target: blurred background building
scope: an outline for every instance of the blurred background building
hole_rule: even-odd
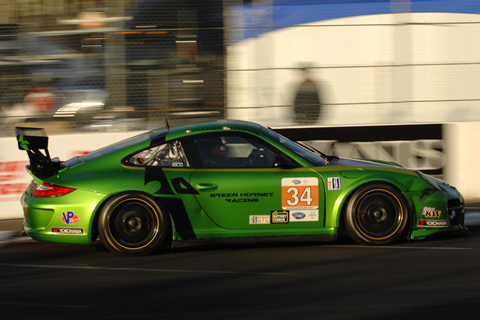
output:
[[[219,0],[196,1],[192,0],[141,0],[135,1],[81,0],[9,0],[0,16],[0,102],[3,127],[3,135],[11,135],[12,126],[19,123],[48,127],[52,133],[76,130],[134,130],[164,125],[166,117],[171,122],[202,118],[223,118],[225,106],[223,2]]]
[[[480,3],[475,0],[203,0],[3,0],[0,15],[0,134],[12,137],[14,124],[45,126],[50,134],[77,131],[141,130],[162,126],[167,117],[170,123],[208,118],[231,118],[255,121],[270,126],[330,126],[411,123],[438,123],[480,120],[479,99],[480,47],[475,40],[480,30]]]

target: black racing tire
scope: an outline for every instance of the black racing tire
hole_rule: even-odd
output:
[[[167,242],[172,241],[168,237],[171,226],[169,216],[153,198],[145,194],[137,192],[127,192],[115,196],[109,200],[101,210],[98,219],[98,231],[102,244],[110,251],[121,254],[130,255],[147,255],[168,244]]]
[[[345,212],[345,228],[348,235],[358,243],[372,245],[382,245],[391,244],[399,241],[407,232],[409,225],[409,214],[408,205],[405,198],[399,190],[391,185],[383,183],[374,183],[363,186],[356,190],[348,202]]]

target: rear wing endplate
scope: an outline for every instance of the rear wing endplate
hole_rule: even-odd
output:
[[[15,129],[19,149],[27,152],[30,162],[28,168],[32,173],[35,176],[43,180],[58,173],[58,169],[52,161],[48,149],[48,136],[43,128],[16,127]]]

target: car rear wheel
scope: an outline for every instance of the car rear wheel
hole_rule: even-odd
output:
[[[352,239],[360,243],[373,245],[390,244],[398,241],[406,233],[408,226],[408,206],[404,197],[395,187],[387,184],[378,183],[366,185],[357,190],[350,199],[347,206],[345,214],[345,225],[347,233]]]
[[[109,200],[103,208],[100,213],[98,221],[98,232],[103,245],[112,252],[134,255],[147,255],[158,249],[163,242],[168,242],[167,235],[169,234],[170,222],[168,217],[155,200],[147,195],[135,192],[131,192],[118,195]]]

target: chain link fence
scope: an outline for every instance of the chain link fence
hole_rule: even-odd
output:
[[[172,123],[202,119],[223,118],[225,107],[223,1],[213,0],[201,2],[191,0],[167,1],[140,0],[136,1],[70,1],[66,0],[32,1],[12,0],[0,26],[0,113],[1,135],[12,136],[14,126],[42,126],[51,134],[70,132],[141,130],[164,126],[166,117]]]
[[[294,1],[280,0],[258,1],[226,0],[149,0],[127,1],[99,0],[11,0],[0,16],[0,135],[13,136],[15,126],[42,126],[50,133],[144,130],[178,122],[230,118],[249,120],[272,126],[324,126],[461,121],[480,120],[478,84],[480,47],[474,42],[480,26],[478,6],[463,7],[458,2],[454,13],[442,7],[445,1],[429,1],[420,9],[416,6],[419,1],[332,1],[314,0]]]

